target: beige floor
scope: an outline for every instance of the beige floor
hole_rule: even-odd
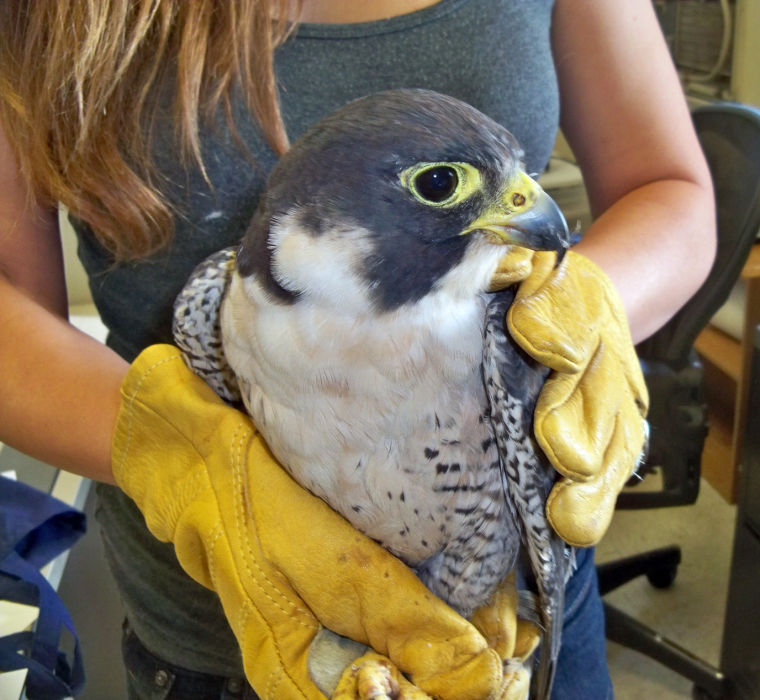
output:
[[[618,511],[607,535],[597,550],[597,560],[601,562],[672,544],[679,544],[682,549],[682,560],[675,583],[668,590],[656,590],[642,577],[609,594],[606,599],[708,662],[717,665],[719,659],[723,620],[736,509],[725,502],[704,480],[698,500],[693,506],[643,511]],[[691,684],[674,673],[641,655],[609,642],[608,658],[617,700],[664,700],[691,698]]]

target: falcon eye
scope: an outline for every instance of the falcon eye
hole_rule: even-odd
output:
[[[480,171],[473,165],[463,162],[420,162],[400,173],[399,177],[402,185],[408,191],[419,201],[426,205],[447,208],[463,202],[481,188],[482,178]]]
[[[459,178],[457,172],[453,167],[445,165],[432,167],[419,173],[414,179],[413,184],[418,194],[424,199],[434,203],[440,203],[450,198],[454,193],[459,183]]]

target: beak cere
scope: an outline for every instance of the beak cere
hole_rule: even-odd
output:
[[[570,234],[565,219],[559,208],[552,198],[548,196],[536,181],[520,171],[503,191],[499,199],[486,209],[463,233],[466,234],[478,231],[489,233],[494,243],[507,245],[512,244],[536,250],[563,250],[569,248]]]

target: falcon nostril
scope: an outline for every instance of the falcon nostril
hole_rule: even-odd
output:
[[[526,202],[526,198],[523,194],[519,193],[515,193],[512,197],[512,204],[516,207],[520,207],[524,206]]]

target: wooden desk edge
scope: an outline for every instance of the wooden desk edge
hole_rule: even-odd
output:
[[[748,257],[741,274],[741,279],[750,279],[760,277],[760,242],[756,242],[750,250]]]

